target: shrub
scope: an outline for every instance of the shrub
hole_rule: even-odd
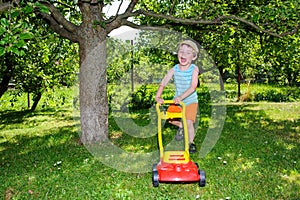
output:
[[[259,101],[278,102],[291,102],[298,101],[299,99],[300,92],[299,89],[294,88],[290,87],[278,87],[275,86],[271,87],[270,85],[270,87],[263,90],[259,90],[254,92],[254,101]]]
[[[261,101],[276,102],[289,102],[298,101],[300,98],[300,89],[293,87],[281,87],[277,86],[267,85],[252,84],[249,89],[246,85],[241,85],[241,101],[252,101],[257,102]],[[158,88],[158,84],[149,84],[145,85],[142,85],[135,90],[128,99],[130,100],[122,106],[128,106],[130,110],[141,109],[147,109],[155,104],[155,96]],[[197,88],[198,100],[201,104],[208,104],[213,102],[223,101],[224,93],[221,91],[213,89],[209,89],[204,83]],[[225,92],[226,100],[232,101],[237,99],[237,92],[234,88],[234,85],[228,85]],[[165,88],[161,98],[165,99],[173,99],[175,91],[174,86],[170,85]],[[114,94],[109,93],[109,97]]]
[[[204,104],[207,104],[211,102],[211,97],[208,87],[201,85],[198,89],[197,87],[198,101]]]
[[[155,104],[155,97],[158,87],[158,85],[154,84],[150,85],[143,85],[138,88],[131,96],[131,100],[129,104],[129,108],[132,109],[145,109],[149,108]],[[197,88],[198,98],[199,102],[206,103],[207,103],[211,102],[210,95],[208,88],[204,86],[200,86],[202,87]],[[163,92],[162,97],[164,99],[173,99],[174,95],[175,92],[173,87],[172,86],[170,87],[166,87]]]
[[[139,109],[150,108],[155,102],[155,98],[157,87],[155,88],[151,85],[143,85],[137,89],[131,96],[131,100],[129,104],[129,107],[132,109]]]

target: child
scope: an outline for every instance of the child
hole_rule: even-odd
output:
[[[178,49],[178,59],[179,63],[169,70],[161,82],[159,87],[155,98],[158,103],[162,104],[164,101],[161,97],[164,88],[172,77],[174,76],[174,81],[176,89],[174,99],[174,103],[177,104],[181,101],[185,102],[186,108],[186,117],[187,125],[189,136],[189,153],[196,153],[196,147],[194,143],[194,139],[195,135],[194,125],[196,118],[198,107],[198,99],[196,91],[197,86],[198,82],[198,75],[199,71],[198,67],[193,64],[197,57],[199,50],[195,42],[189,40],[185,40],[179,44]],[[170,123],[179,127],[175,139],[179,140],[183,139],[183,126],[181,122],[177,120],[171,120]]]

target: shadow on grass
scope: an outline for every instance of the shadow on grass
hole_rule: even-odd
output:
[[[88,152],[84,146],[78,144],[78,134],[72,125],[63,127],[50,129],[39,136],[16,135],[13,141],[7,141],[1,144],[2,149],[0,152],[1,161],[0,168],[1,168],[0,175],[0,199],[6,199],[10,196],[14,199],[100,199],[104,198],[108,200],[111,196],[124,195],[126,190],[115,189],[112,185],[121,183],[131,185],[134,178],[139,179],[143,179],[143,175],[135,175],[118,172],[114,169],[108,167],[92,157],[92,155]]]
[[[68,159],[71,159],[68,154],[68,147],[72,146],[75,147],[77,146],[78,135],[76,131],[73,126],[65,126],[63,127],[50,129],[46,131],[39,135],[16,135],[12,140],[3,142],[1,144],[2,150],[0,153],[2,161],[0,166],[10,170],[17,173],[22,172],[26,172],[34,170],[34,166],[37,166],[40,162],[44,163],[53,160],[59,159],[59,157],[64,157]],[[48,164],[52,165],[50,162]],[[18,169],[23,169],[19,171]]]
[[[7,199],[10,194],[16,199],[29,199],[34,198],[38,199],[43,198],[47,198],[47,193],[49,193],[50,198],[54,196],[62,194],[62,188],[71,186],[69,185],[63,186],[69,183],[75,184],[75,180],[79,180],[81,176],[85,176],[87,170],[92,167],[88,162],[92,160],[91,156],[84,147],[78,144],[78,134],[74,127],[75,126],[65,126],[63,127],[50,129],[38,136],[16,135],[12,141],[7,141],[1,144],[1,149],[0,154],[1,160],[0,169],[0,180],[1,184],[0,189],[0,199]],[[82,167],[87,165],[87,168]]]
[[[299,129],[300,123],[299,118],[295,118],[292,120],[282,119],[284,120],[274,120],[269,117],[263,109],[257,109],[257,104],[248,104],[244,105],[231,105],[227,106],[227,115],[225,125],[218,144],[215,148],[216,150],[220,149],[226,152],[230,151],[234,153],[238,156],[241,152],[248,157],[258,157],[272,159],[274,154],[286,152],[292,157],[289,158],[296,160],[300,155],[300,140]]]
[[[158,197],[163,194],[165,198],[174,199],[181,197],[183,191],[190,199],[200,193],[199,190],[194,190],[194,185],[176,187],[178,191],[163,193],[168,189],[175,190],[172,185],[161,186],[161,190],[152,190],[150,175],[135,175],[118,172],[96,161],[83,146],[77,145],[78,135],[75,126],[71,126],[52,128],[38,135],[16,135],[13,140],[1,143],[0,158],[1,156],[0,173],[1,191],[9,191],[20,199],[31,199],[33,194],[38,199],[63,199],[71,196],[75,199],[95,199],[100,197],[110,199],[111,195],[117,199],[116,194],[128,194],[132,198],[142,195],[147,199]],[[263,108],[259,108],[256,104],[243,104],[239,105],[228,105],[226,119],[223,131],[216,145],[206,158],[200,159],[194,154],[193,158],[207,173],[207,185],[201,193],[203,199],[218,199],[228,197],[235,199],[297,199],[299,195],[297,182],[299,178],[296,171],[300,169],[299,163],[300,151],[299,118],[274,120],[267,114]],[[123,132],[110,117],[109,123],[112,140],[116,145],[132,151],[148,151],[157,150],[157,141],[156,136],[145,138],[135,138]],[[63,111],[46,110],[38,113],[18,112],[2,112],[0,119],[7,125],[20,124],[30,117],[47,115],[67,121],[73,117],[63,116]],[[210,115],[210,107],[201,109],[199,127],[195,142],[200,145],[203,141],[209,124],[206,118]],[[139,122],[146,119],[141,111],[135,120]],[[0,198],[4,199],[4,192],[1,192]],[[153,163],[149,164],[150,169]]]
[[[237,142],[244,142],[252,144],[255,149],[256,149],[261,145],[266,147],[271,145],[280,146],[288,150],[288,148],[282,144],[290,144],[295,146],[289,150],[295,149],[299,149],[300,145],[299,130],[300,122],[298,116],[292,119],[287,119],[275,120],[270,117],[266,113],[263,109],[258,109],[256,104],[250,104],[246,105],[232,106],[227,106],[228,110],[224,132],[227,133],[222,135]]]
[[[58,109],[52,108],[48,108],[46,109],[45,109],[37,111],[32,111],[28,110],[18,111],[12,110],[0,111],[0,119],[1,123],[0,130],[5,128],[5,126],[16,124],[21,124],[25,122],[31,117],[48,116],[55,117],[56,119],[67,120],[71,120],[75,119],[71,116],[68,117],[63,113],[68,112],[70,111],[66,109]]]
[[[28,117],[34,116],[35,114],[34,112],[27,110],[23,111],[7,110],[5,111],[0,111],[0,118],[2,126],[5,125],[13,124],[17,124],[21,123]]]
[[[227,151],[231,149],[236,152],[237,155],[244,149],[247,156],[264,154],[270,152],[272,148],[274,148],[281,152],[281,151],[288,150],[292,151],[300,149],[299,130],[296,128],[300,126],[299,119],[289,120],[274,120],[267,115],[263,108],[259,108],[258,104],[238,104],[234,105],[227,105],[227,113],[225,123],[222,134],[220,136],[220,140],[214,148],[216,150],[221,149]],[[120,129],[112,116],[109,121],[110,129],[110,135],[113,142],[117,145],[126,148],[126,146],[137,146],[131,150],[139,151],[141,146],[151,146],[150,151],[157,149],[157,135],[146,138],[133,137]],[[195,140],[199,150],[209,127],[209,118],[211,110],[209,106],[200,107],[200,118],[198,127],[198,131]],[[135,118],[133,118],[137,123],[142,121],[149,120],[149,116],[145,118],[145,110],[135,112]],[[167,123],[165,125],[165,129],[173,129],[172,134],[176,132],[177,129]],[[167,143],[173,139],[174,135],[164,135]],[[146,123],[140,123],[142,128]],[[227,145],[224,147],[221,145]]]
[[[300,139],[299,128],[300,126],[299,115],[290,118],[293,119],[278,119],[274,120],[270,115],[268,115],[265,109],[257,104],[241,104],[236,105],[228,105],[226,120],[223,131],[215,147],[206,158],[199,160],[195,155],[194,157],[208,173],[208,180],[209,184],[218,184],[221,188],[224,183],[227,187],[223,188],[223,193],[227,193],[229,197],[235,194],[234,199],[242,199],[246,197],[249,199],[298,199],[300,194],[296,188],[300,188],[300,177],[299,173],[300,165],[298,161],[300,156]],[[201,144],[207,129],[202,127],[196,138],[197,143]],[[232,188],[232,193],[226,191],[226,188]]]

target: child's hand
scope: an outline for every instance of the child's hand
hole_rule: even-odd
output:
[[[181,100],[179,97],[175,97],[177,98],[174,98],[174,102],[175,104],[179,104]]]

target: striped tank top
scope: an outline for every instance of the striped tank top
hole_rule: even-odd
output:
[[[176,88],[175,97],[179,96],[185,92],[191,85],[192,80],[192,76],[195,66],[194,64],[190,64],[192,65],[186,70],[180,70],[178,63],[174,68],[174,81]],[[189,96],[182,100],[185,104],[186,105],[188,105],[194,103],[198,103],[198,98],[196,90],[194,92],[189,95]]]

